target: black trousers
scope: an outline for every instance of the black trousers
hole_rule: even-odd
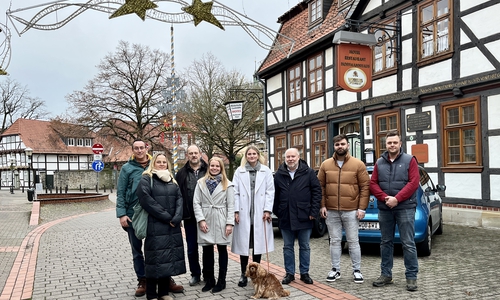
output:
[[[215,279],[214,273],[215,269],[214,248],[213,244],[208,246],[203,246],[203,252],[202,256],[203,260],[203,274],[205,281],[209,279]],[[219,275],[218,279],[225,281],[228,265],[228,253],[226,245],[217,245],[217,248],[219,256]]]
[[[149,299],[153,299],[168,295],[169,293],[170,277],[165,277],[167,278],[158,278],[160,279],[152,278],[146,278],[146,298]]]

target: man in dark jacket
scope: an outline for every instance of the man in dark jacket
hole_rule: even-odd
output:
[[[378,199],[379,217],[379,222],[381,234],[381,276],[373,282],[373,286],[378,287],[393,283],[392,277],[394,238],[396,225],[398,225],[406,270],[405,274],[407,283],[406,290],[411,291],[417,291],[418,260],[414,238],[415,231],[414,227],[415,213],[417,200],[416,195],[420,180],[417,160],[412,156],[401,151],[402,144],[401,137],[398,132],[389,132],[386,136],[386,150],[375,164],[370,183],[370,191]]]
[[[194,192],[198,179],[203,177],[206,173],[207,169],[207,165],[201,158],[201,151],[197,145],[190,145],[187,149],[188,163],[176,173],[176,180],[180,187],[183,198],[183,216],[188,258],[191,275],[192,276],[189,282],[190,286],[196,285],[200,282],[201,270],[199,259],[199,255],[197,239],[197,223],[194,215],[193,206],[193,200]]]
[[[280,228],[284,242],[283,252],[286,275],[282,281],[283,284],[288,284],[295,279],[295,260],[294,247],[295,237],[297,237],[299,245],[299,263],[300,279],[307,284],[312,284],[313,282],[309,275],[310,257],[310,236],[314,225],[315,219],[319,217],[320,204],[322,196],[322,190],[319,182],[314,170],[309,167],[305,161],[300,159],[298,150],[295,148],[291,148],[285,151],[285,163],[279,167],[275,175],[274,181],[275,189],[275,197],[273,211],[278,218]]]

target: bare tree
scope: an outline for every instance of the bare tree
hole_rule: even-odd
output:
[[[189,107],[187,113],[189,123],[192,127],[197,140],[201,141],[201,147],[210,158],[219,153],[228,158],[230,162],[228,176],[232,179],[236,155],[245,147],[255,141],[250,138],[250,133],[264,125],[260,116],[262,112],[261,97],[249,97],[243,93],[234,93],[234,88],[242,86],[247,84],[243,75],[236,71],[226,71],[220,62],[210,53],[205,55],[199,60],[195,60],[188,69]],[[245,101],[243,108],[243,118],[236,123],[229,120],[224,103],[237,98]]]
[[[170,70],[168,54],[159,50],[152,50],[146,46],[135,44],[131,45],[124,41],[120,41],[115,52],[105,56],[97,67],[99,73],[80,91],[76,91],[66,97],[71,109],[78,117],[77,123],[88,125],[94,131],[105,129],[108,133],[126,141],[140,138],[154,142],[158,134],[158,119],[162,116],[157,107],[164,102],[162,95],[162,90],[167,87],[167,79]]]
[[[2,134],[13,122],[19,118],[30,119],[39,119],[48,116],[48,112],[44,108],[45,105],[43,101],[38,98],[31,97],[28,88],[13,80],[9,76],[6,79],[0,83],[1,100],[2,104],[0,108],[0,114],[2,118],[2,122],[0,130]]]

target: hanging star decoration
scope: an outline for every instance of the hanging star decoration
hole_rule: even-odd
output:
[[[8,75],[8,73],[4,70],[1,68],[0,69],[0,75]]]
[[[134,13],[138,15],[143,21],[145,20],[146,12],[146,10],[151,9],[157,8],[158,6],[149,0],[125,0],[125,4],[123,5],[114,12],[109,18],[109,19],[117,17],[128,14]]]
[[[195,26],[197,26],[201,21],[205,21],[214,25],[224,30],[223,26],[211,12],[213,2],[204,3],[200,0],[193,0],[192,5],[187,7],[182,8],[182,10],[192,15],[194,19]]]

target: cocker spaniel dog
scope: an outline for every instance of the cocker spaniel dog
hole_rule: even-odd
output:
[[[290,291],[284,289],[279,281],[274,274],[268,273],[268,271],[258,263],[254,262],[248,264],[245,275],[250,278],[254,287],[255,294],[250,298],[255,299],[265,298],[272,299],[278,299],[281,297],[286,297],[290,295]]]

